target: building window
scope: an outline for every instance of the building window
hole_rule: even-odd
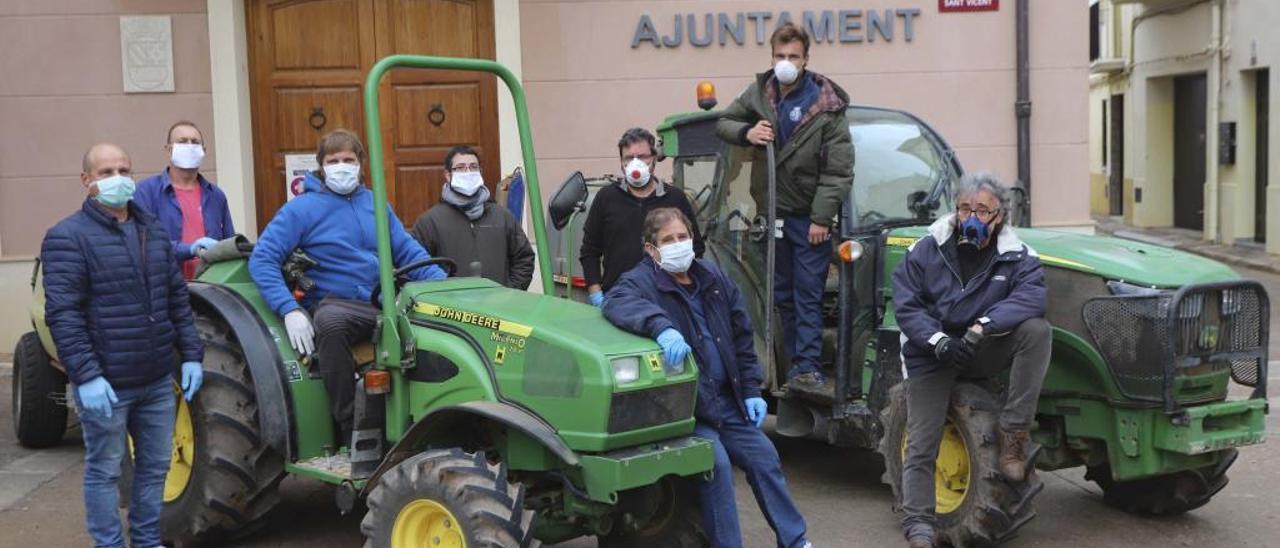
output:
[[[1090,62],[1097,60],[1100,56],[1100,42],[1101,38],[1100,31],[1100,3],[1096,1],[1090,5],[1089,11],[1089,29],[1090,34],[1089,41],[1089,58]]]
[[[1106,167],[1108,159],[1108,130],[1107,101],[1102,99],[1101,104],[1101,160],[1101,166]]]

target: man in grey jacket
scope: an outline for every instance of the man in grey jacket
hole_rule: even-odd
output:
[[[445,157],[445,181],[440,202],[417,219],[410,232],[433,257],[446,257],[454,260],[461,276],[479,275],[511,288],[525,290],[531,282],[534,269],[534,255],[527,237],[511,213],[501,206],[489,201],[490,193],[484,182],[477,153],[471,147],[460,145],[452,148]]]

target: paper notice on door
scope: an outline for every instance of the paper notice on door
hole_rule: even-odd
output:
[[[285,162],[286,202],[304,193],[304,178],[308,172],[316,170],[318,166],[314,154],[285,154]]]

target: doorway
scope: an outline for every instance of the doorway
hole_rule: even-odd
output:
[[[251,100],[258,227],[264,227],[286,200],[286,154],[313,154],[320,137],[337,128],[350,129],[368,145],[362,108],[365,76],[376,61],[393,53],[420,54],[495,59],[493,3],[486,0],[249,0],[247,14]],[[443,180],[443,157],[453,145],[470,145],[478,151],[490,192],[499,178],[498,121],[495,77],[486,73],[397,69],[383,78],[379,91],[388,197],[402,223],[411,224],[419,214],[439,201]]]
[[[1256,81],[1255,138],[1255,186],[1254,203],[1255,221],[1254,225],[1255,241],[1260,242],[1266,242],[1267,212],[1267,189],[1269,174],[1269,165],[1268,161],[1269,151],[1269,69],[1264,69],[1256,72],[1255,77]]]
[[[1204,205],[1204,187],[1206,175],[1206,107],[1207,94],[1206,75],[1201,74],[1174,78],[1174,141],[1173,156],[1174,226],[1203,231]]]
[[[1110,215],[1115,216],[1123,215],[1124,183],[1124,94],[1111,95],[1110,101],[1109,122],[1110,151],[1108,151],[1110,167],[1109,182],[1108,181]]]

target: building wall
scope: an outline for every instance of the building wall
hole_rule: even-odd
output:
[[[722,107],[771,63],[769,46],[755,44],[754,27],[748,19],[746,45],[714,43],[707,47],[656,48],[648,43],[630,47],[640,15],[649,14],[660,35],[671,35],[675,14],[728,13],[766,11],[776,14],[783,5],[797,22],[803,22],[802,12],[849,9],[849,3],[817,0],[799,2],[721,1],[594,2],[581,0],[524,0],[521,4],[524,80],[528,89],[544,195],[573,170],[594,174],[617,171],[616,140],[630,126],[654,127],[667,114],[694,109],[694,85],[702,79],[716,83]],[[855,44],[814,44],[809,66],[844,86],[858,103],[905,109],[923,117],[954,146],[967,170],[989,170],[1009,181],[1016,179],[1015,86],[1015,34],[1013,2],[1002,3],[999,12],[940,14],[934,0],[866,0],[853,5],[863,11],[918,8],[912,42],[905,41],[902,20],[898,19],[893,41]],[[1079,2],[1033,2],[1031,12],[1031,59],[1033,219],[1039,226],[1089,226],[1087,142],[1087,40],[1061,40],[1061,36],[1081,36],[1087,28],[1088,9]],[[669,166],[659,166],[659,176],[669,175]],[[766,38],[775,24],[767,22]]]

